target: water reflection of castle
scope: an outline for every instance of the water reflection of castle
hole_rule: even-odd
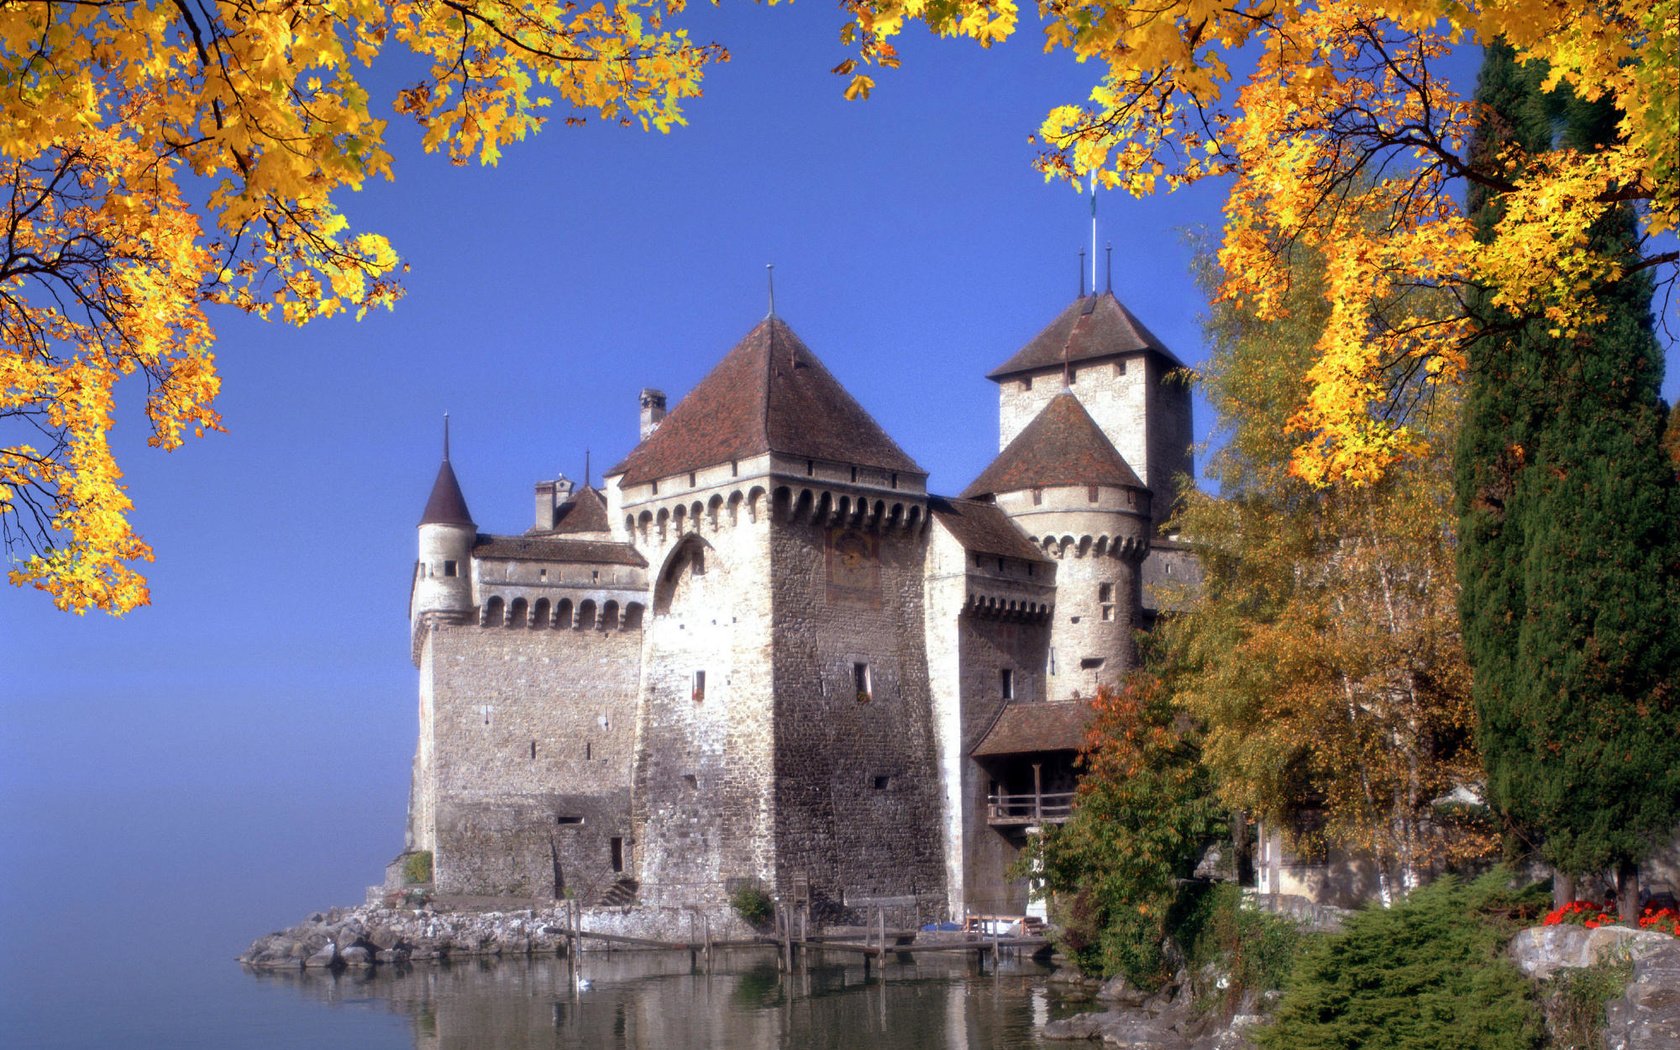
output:
[[[1192,568],[1181,549],[1158,533],[1178,477],[1190,473],[1191,406],[1185,385],[1164,381],[1178,361],[1112,294],[1083,296],[989,376],[1000,386],[1000,454],[956,499],[929,494],[925,475],[777,316],[761,321],[667,416],[661,392],[642,391],[640,444],[595,487],[558,479],[537,484],[535,526],[515,536],[480,533],[446,454],[422,519],[411,603],[413,655],[420,672],[420,728],[408,822],[408,850],[432,850],[439,892],[661,903],[718,902],[744,881],[830,905],[884,905],[922,918],[1024,908],[1025,886],[1005,873],[1032,828],[1065,815],[1090,695],[1131,665],[1133,629],[1151,622],[1144,581]]]

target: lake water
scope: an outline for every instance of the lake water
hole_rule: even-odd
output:
[[[982,973],[971,960],[948,956],[902,957],[868,973],[851,957],[814,955],[797,973],[780,974],[773,950],[722,951],[709,973],[693,969],[686,954],[659,952],[586,953],[580,964],[589,985],[579,988],[563,959],[468,960],[362,973],[249,973],[229,961],[209,973],[136,958],[128,967],[103,965],[98,981],[23,981],[10,987],[0,1013],[0,1045],[48,1050],[110,1046],[271,1050],[339,1045],[366,1050],[527,1050],[615,1050],[697,1050],[701,1048],[817,1050],[1018,1050],[1048,1046],[1035,1038],[1035,1025],[1073,1010],[1054,999],[1041,967],[1022,959]]]

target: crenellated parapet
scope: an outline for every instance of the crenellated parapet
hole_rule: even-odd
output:
[[[1138,564],[1149,554],[1150,543],[1147,537],[1134,530],[1118,534],[1098,534],[1029,536],[1030,540],[1041,548],[1047,556],[1057,559],[1114,558]]]

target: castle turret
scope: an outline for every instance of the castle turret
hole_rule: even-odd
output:
[[[423,623],[429,618],[443,618],[453,621],[464,621],[472,616],[471,558],[477,530],[450,462],[446,421],[443,459],[418,527],[418,557],[411,596],[411,626],[417,640]]]
[[[1152,525],[1156,531],[1171,514],[1180,477],[1192,475],[1190,386],[1171,377],[1183,363],[1110,292],[1079,297],[1012,357],[987,375],[999,385],[999,449],[1007,448],[1064,388],[1072,391],[1106,437],[1152,493]]]
[[[1151,493],[1077,398],[1065,389],[1050,400],[962,495],[965,499],[992,499],[1047,555],[1057,559],[1056,602],[1047,670],[1049,700],[1092,695],[1098,684],[1115,684],[1136,663],[1133,636],[1141,608],[1140,565],[1150,549]]]

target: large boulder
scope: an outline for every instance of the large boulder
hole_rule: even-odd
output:
[[[1590,930],[1580,926],[1561,924],[1524,929],[1514,937],[1508,950],[1512,962],[1526,975],[1533,979],[1549,979],[1562,968],[1585,968],[1613,958],[1642,959],[1674,943],[1672,935],[1620,926],[1605,926]]]
[[[1668,944],[1635,959],[1633,978],[1622,998],[1612,1001],[1607,1008],[1603,1039],[1605,1050],[1667,1050],[1680,1045],[1680,944],[1670,935],[1662,934]]]

